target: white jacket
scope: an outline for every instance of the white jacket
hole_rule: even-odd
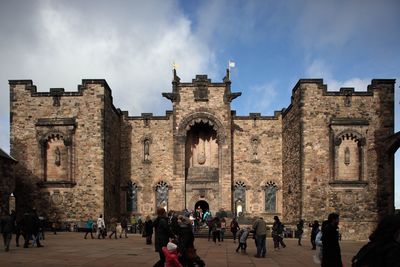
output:
[[[97,227],[100,228],[104,229],[105,227],[105,223],[104,219],[99,217],[97,220]]]

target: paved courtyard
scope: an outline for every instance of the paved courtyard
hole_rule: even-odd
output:
[[[0,252],[0,266],[4,267],[15,266],[41,266],[45,267],[56,266],[67,266],[71,267],[80,266],[90,267],[97,266],[114,266],[118,267],[131,266],[140,266],[144,267],[151,266],[157,261],[158,255],[154,251],[154,246],[145,245],[145,240],[140,235],[132,234],[126,239],[113,239],[99,240],[83,239],[83,233],[67,232],[62,232],[55,235],[47,233],[46,238],[43,242],[44,248],[29,248],[15,247],[15,240],[13,240],[10,252],[6,253],[2,246]],[[302,247],[297,246],[297,240],[291,239],[285,239],[287,247],[278,251],[273,251],[272,239],[268,238],[267,243],[267,258],[254,258],[255,248],[253,239],[248,239],[248,255],[243,255],[235,252],[236,245],[230,238],[218,246],[204,238],[197,238],[195,243],[199,256],[206,262],[206,266],[214,267],[279,266],[317,266],[312,259],[315,252],[311,250],[308,238],[304,240]],[[343,258],[345,266],[350,266],[350,259],[365,242],[342,241],[341,245]]]

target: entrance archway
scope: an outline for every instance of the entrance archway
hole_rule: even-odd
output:
[[[208,202],[207,202],[204,200],[199,200],[201,201],[197,201],[195,205],[194,210],[197,210],[200,206],[201,212],[203,215],[208,209],[209,211],[209,206]]]

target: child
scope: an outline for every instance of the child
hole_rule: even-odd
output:
[[[239,252],[239,248],[240,248],[242,253],[245,254],[246,254],[247,243],[247,239],[249,235],[250,231],[250,228],[248,227],[244,228],[242,228],[239,232],[238,237],[239,235],[239,244],[236,250],[236,252]]]
[[[177,245],[171,242],[169,242],[166,247],[162,247],[163,254],[165,255],[165,267],[183,267],[179,261],[178,258]]]

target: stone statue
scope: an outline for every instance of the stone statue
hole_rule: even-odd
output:
[[[144,142],[144,160],[149,160],[150,156],[149,152],[150,142],[147,138]]]
[[[61,164],[61,153],[59,147],[56,147],[55,152],[55,165],[60,166]]]

